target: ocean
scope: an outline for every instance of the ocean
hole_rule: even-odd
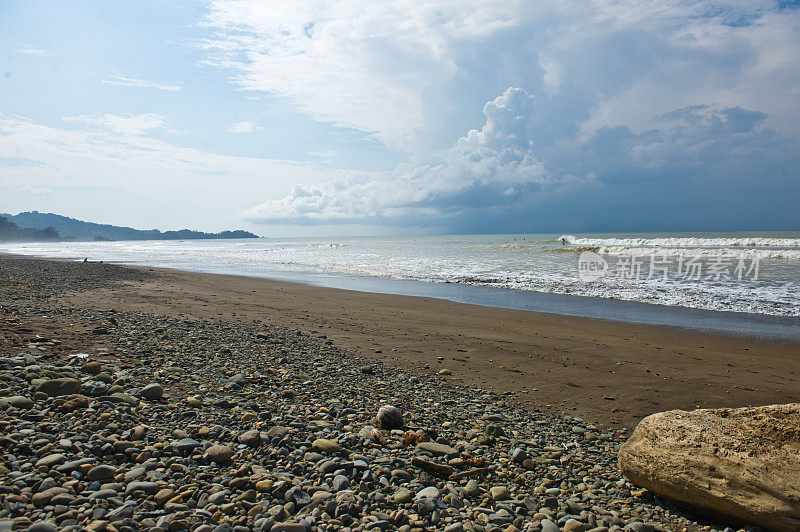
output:
[[[370,291],[422,295],[504,307],[523,308],[581,315],[595,315],[590,311],[561,311],[565,299],[546,295],[580,296],[579,302],[591,297],[601,309],[613,301],[768,316],[800,317],[800,232],[759,232],[755,233],[684,233],[463,235],[411,237],[268,238],[243,240],[80,242],[2,244],[0,251],[45,257],[145,265],[192,271],[246,275]]]

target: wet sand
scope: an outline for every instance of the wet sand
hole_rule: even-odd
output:
[[[463,304],[430,298],[369,293],[254,278],[143,268],[151,273],[145,280],[70,294],[65,300],[75,306],[99,309],[133,310],[179,317],[261,322],[299,329],[389,366],[421,373],[450,372],[447,378],[466,385],[508,394],[508,400],[531,409],[571,414],[606,426],[632,428],[644,416],[663,410],[705,407],[731,407],[800,401],[800,344],[788,341],[771,341],[671,328]]]

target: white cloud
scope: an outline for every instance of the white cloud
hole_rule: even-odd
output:
[[[175,84],[164,84],[137,78],[133,78],[121,75],[112,75],[102,80],[101,83],[112,86],[129,87],[154,88],[156,89],[173,92],[182,91],[182,86]]]
[[[337,152],[334,150],[323,150],[321,151],[311,151],[307,152],[307,155],[314,157],[329,159],[337,155]]]
[[[54,190],[52,188],[46,187],[36,186],[25,186],[20,188],[23,193],[37,195],[50,195],[54,194]]]
[[[21,54],[37,56],[44,57],[58,57],[58,55],[52,52],[42,49],[36,48],[26,45],[16,50],[16,52]]]
[[[289,98],[298,108],[315,118],[371,133],[389,146],[406,147],[425,120],[421,97],[427,87],[434,87],[458,70],[452,59],[452,50],[461,40],[479,39],[515,23],[513,14],[516,9],[499,0],[472,3],[405,0],[394,2],[372,2],[349,0],[334,3],[318,1],[270,4],[254,0],[213,1],[207,23],[218,29],[218,36],[203,45],[214,54],[211,62],[234,70],[237,82],[245,89],[263,91]]]
[[[232,124],[229,128],[229,131],[233,133],[251,133],[261,128],[258,125],[251,121],[243,121]]]
[[[78,122],[93,126],[101,126],[117,133],[124,134],[137,135],[149,130],[158,129],[165,127],[166,116],[149,113],[144,114],[128,114],[124,115],[110,114],[88,115],[71,116],[63,117],[63,120],[70,122]]]
[[[0,164],[8,193],[4,192],[5,210],[49,209],[65,213],[71,205],[73,214],[86,218],[103,219],[135,226],[158,224],[162,227],[192,227],[217,230],[239,224],[234,215],[251,204],[251,198],[285,194],[290,188],[289,183],[319,183],[329,174],[322,169],[290,161],[222,155],[182,146],[132,133],[130,129],[107,129],[105,115],[96,120],[85,121],[90,127],[85,130],[64,129],[47,126],[22,117],[0,114]],[[52,190],[51,198],[41,196],[32,204],[30,194],[34,189],[41,192]]]
[[[530,125],[534,98],[520,88],[509,88],[502,95],[487,103],[483,111],[487,121],[480,130],[471,130],[448,149],[439,154],[436,163],[420,165],[402,164],[392,174],[376,179],[365,176],[349,176],[336,181],[310,187],[296,186],[289,195],[277,200],[270,200],[245,212],[244,217],[258,223],[291,223],[304,224],[327,223],[411,223],[456,217],[477,209],[484,211],[499,208],[524,206],[565,190],[594,186],[596,180],[593,174],[580,177],[546,167],[534,154]]]
[[[402,0],[394,2],[347,0],[332,3],[318,0],[266,4],[258,0],[215,0],[206,21],[218,34],[202,44],[211,52],[210,62],[230,69],[240,87],[282,97],[314,118],[367,132],[390,147],[412,151],[420,133],[464,113],[454,102],[485,100],[512,83],[543,95],[543,88],[581,122],[585,140],[599,127],[622,124],[642,131],[650,117],[689,105],[710,104],[759,110],[768,113],[770,125],[797,133],[800,114],[796,88],[800,83],[800,9],[781,9],[771,0],[704,0],[681,2],[545,0],[537,3],[518,0]]]

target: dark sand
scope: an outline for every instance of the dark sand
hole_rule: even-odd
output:
[[[510,375],[485,355],[492,348],[513,361],[511,348],[527,340],[506,312],[409,298],[392,298],[239,279],[127,268],[108,264],[45,261],[0,255],[0,430],[4,452],[0,465],[0,529],[27,530],[36,520],[91,530],[214,530],[223,522],[242,530],[278,529],[285,530],[446,530],[555,530],[566,521],[564,529],[656,530],[722,530],[726,525],[667,503],[621,478],[616,456],[625,429],[609,430],[571,416],[540,412],[510,403],[525,394],[500,395],[458,385],[452,376],[439,374],[436,361],[425,370],[425,357],[454,352],[466,364],[455,372],[470,375],[487,367],[489,376]],[[392,424],[377,431],[372,420],[388,401],[399,407]],[[401,361],[374,360],[385,353],[409,355]],[[492,387],[519,386],[508,379],[493,379]],[[416,438],[438,441],[435,447],[413,446]],[[439,502],[413,498],[434,489]],[[557,387],[565,400],[572,401],[571,386]],[[374,343],[385,346],[380,354],[359,346]],[[397,365],[411,365],[416,375],[397,370]],[[450,355],[442,365],[458,366]],[[458,326],[471,333],[459,338]],[[525,382],[533,377],[511,373]],[[258,315],[268,323],[249,320]]]
[[[419,372],[451,371],[455,382],[509,394],[508,399],[530,408],[571,414],[605,425],[631,428],[646,415],[663,410],[742,406],[800,401],[800,344],[784,341],[767,341],[670,328],[470,305],[428,298],[358,292],[254,278],[151,269],[147,280],[70,294],[65,300],[76,306],[99,309],[136,310],[173,316],[260,321],[310,331],[338,345],[392,366]]]

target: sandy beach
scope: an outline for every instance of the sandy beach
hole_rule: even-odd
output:
[[[635,530],[721,530],[726,527],[632,485],[620,475],[616,452],[639,418],[664,409],[790,402],[796,398],[798,345],[452,303],[440,300],[363,293],[256,279],[94,263],[62,262],[0,255],[0,426],[5,457],[0,463],[0,525],[22,530],[56,522],[61,530],[325,531],[330,530],[470,531]]]
[[[665,410],[760,405],[793,402],[800,398],[800,344],[671,328],[454,303],[438,299],[360,292],[248,277],[205,274],[154,268],[137,268],[148,274],[139,281],[65,294],[62,301],[83,308],[130,310],[190,319],[209,319],[265,323],[302,330],[385,365],[423,374],[443,372],[448,380],[507,394],[509,400],[529,408],[574,415],[609,426],[631,428],[646,415]]]

